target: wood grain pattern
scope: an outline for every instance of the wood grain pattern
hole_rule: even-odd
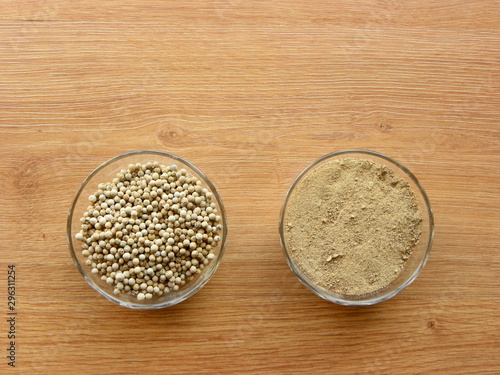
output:
[[[500,68],[499,1],[466,1],[276,1],[246,2],[238,0],[169,2],[153,0],[146,5],[127,0],[116,2],[41,0],[20,1],[6,0],[0,12],[0,177],[2,183],[0,229],[0,316],[6,316],[6,266],[14,262],[18,269],[18,368],[10,369],[2,355],[0,373],[35,374],[120,374],[135,370],[153,374],[231,373],[290,374],[395,373],[400,374],[499,373],[500,319],[500,262],[497,255],[500,244],[500,125]],[[66,216],[78,185],[92,169],[115,154],[143,148],[168,151],[189,159],[212,179],[225,202],[230,228],[225,257],[213,278],[194,298],[162,311],[134,312],[109,303],[87,286],[72,263],[65,237]],[[436,218],[436,237],[429,262],[415,283],[391,300],[370,308],[346,308],[323,301],[304,288],[288,269],[279,245],[278,215],[285,192],[297,174],[312,161],[329,152],[351,148],[367,148],[387,154],[411,168],[428,192]],[[5,353],[7,325],[0,324],[1,350]]]

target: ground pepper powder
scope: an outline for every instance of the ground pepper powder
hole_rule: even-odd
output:
[[[285,218],[285,240],[295,264],[315,284],[340,294],[354,296],[372,293],[387,286],[398,276],[418,241],[422,231],[422,214],[413,191],[405,180],[388,167],[370,160],[349,158],[328,161],[311,170],[297,183],[290,197]]]

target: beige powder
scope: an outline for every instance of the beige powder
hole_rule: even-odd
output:
[[[297,184],[289,200],[285,221],[285,239],[294,262],[302,272],[316,284],[332,291],[346,295],[360,295],[374,292],[386,286],[396,278],[404,266],[420,236],[422,228],[422,215],[413,192],[407,182],[387,167],[369,160],[359,159],[330,160],[310,171]]]

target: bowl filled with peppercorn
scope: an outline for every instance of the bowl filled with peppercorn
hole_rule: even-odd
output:
[[[158,151],[140,150],[119,155],[105,162],[94,170],[83,182],[77,192],[69,213],[67,225],[67,235],[71,254],[76,266],[88,284],[107,299],[122,306],[135,309],[155,309],[167,307],[181,302],[198,292],[214,274],[223,255],[227,231],[225,210],[221,199],[212,183],[202,172],[189,162],[175,155]]]

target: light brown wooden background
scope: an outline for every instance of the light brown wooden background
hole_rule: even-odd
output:
[[[32,374],[188,374],[245,373],[272,374],[425,373],[500,373],[500,232],[500,121],[500,2],[480,0],[380,1],[275,1],[192,1],[2,0],[0,11],[0,256],[1,373]],[[108,302],[88,287],[72,263],[65,236],[66,214],[79,184],[92,169],[114,155],[139,148],[173,152],[193,162],[214,181],[226,205],[230,229],[225,256],[216,275],[198,294],[180,305],[158,311],[131,311]],[[279,245],[278,216],[283,197],[295,176],[312,161],[326,153],[351,148],[365,148],[383,152],[408,166],[425,186],[435,212],[436,236],[429,262],[416,282],[393,299],[373,307],[347,308],[323,301],[304,288],[287,267]],[[18,266],[18,367],[13,370],[6,365],[6,269],[12,262]]]

